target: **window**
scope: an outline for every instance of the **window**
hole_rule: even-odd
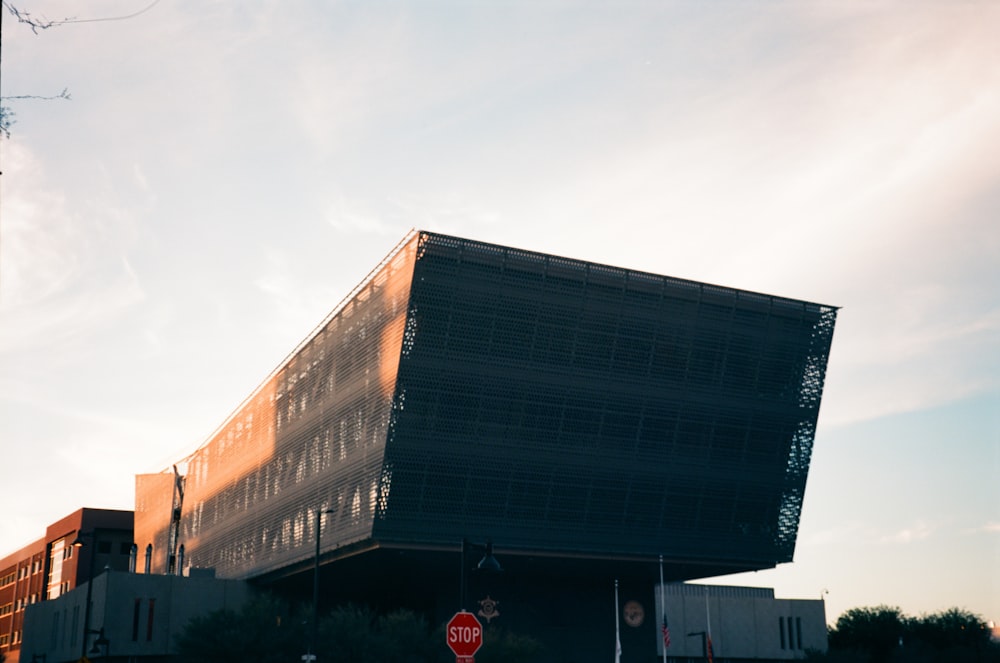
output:
[[[780,635],[780,639],[781,649],[784,650],[786,649],[786,645],[785,624],[783,616],[778,618]]]
[[[74,606],[72,616],[72,625],[70,631],[70,647],[75,647],[77,643],[77,634],[80,627],[79,625],[80,619],[80,614],[79,606]]]
[[[51,648],[54,649],[58,646],[59,626],[60,614],[57,610],[53,614],[52,624],[51,639]]]
[[[138,641],[139,627],[140,621],[141,599],[137,597],[134,601],[134,606],[132,630],[132,641],[134,642]]]
[[[59,539],[51,544],[49,553],[50,559],[50,568],[47,586],[47,599],[53,599],[58,598],[63,592],[62,586],[63,562],[66,558],[66,552],[67,548],[65,539]],[[72,549],[71,545],[68,549]]]
[[[152,641],[153,637],[154,613],[155,599],[151,598],[149,600],[149,608],[147,620],[147,626],[146,641]]]

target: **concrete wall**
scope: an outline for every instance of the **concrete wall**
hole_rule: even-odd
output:
[[[113,571],[106,571],[93,579],[92,608],[89,617],[89,629],[101,631],[109,643],[106,655],[115,658],[128,656],[161,657],[174,652],[174,638],[192,618],[222,609],[238,609],[250,596],[252,590],[243,581],[141,574]],[[83,585],[57,599],[29,606],[25,620],[24,639],[20,660],[29,663],[34,655],[45,654],[47,663],[78,660],[82,652],[91,650],[97,635],[90,635],[85,646],[82,640],[84,626],[87,586]]]
[[[664,590],[671,644],[667,651],[668,657],[698,657],[703,655],[703,633],[710,633],[715,657],[724,658],[779,660],[793,660],[802,657],[806,650],[827,651],[825,604],[822,600],[776,599],[771,589],[687,584],[668,584]],[[662,619],[658,586],[656,592],[656,617],[659,624]],[[657,652],[662,655],[662,646],[658,646]]]

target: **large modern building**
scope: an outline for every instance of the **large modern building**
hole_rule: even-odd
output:
[[[150,550],[152,573],[175,573],[185,567],[210,567],[221,577],[301,590],[310,586],[315,559],[320,561],[324,603],[351,600],[414,607],[443,620],[461,606],[476,610],[488,598],[497,622],[550,643],[549,661],[604,660],[615,638],[610,613],[613,579],[635,600],[652,607],[661,554],[668,582],[768,568],[792,560],[836,314],[834,307],[414,230],[390,253],[195,452],[161,473],[136,477],[135,541],[140,551]],[[466,577],[463,540],[476,550],[491,541],[505,572],[496,578]],[[625,663],[655,657],[658,635],[651,622],[622,642]]]

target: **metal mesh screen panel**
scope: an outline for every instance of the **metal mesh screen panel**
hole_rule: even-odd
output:
[[[314,513],[318,509],[335,511],[324,517],[323,548],[328,550],[370,538],[382,464],[382,458],[404,328],[416,240],[409,237],[384,261],[215,433],[208,442],[187,459],[179,537],[189,566],[214,567],[219,577],[251,577],[312,557],[316,538]],[[156,549],[154,571],[164,572],[166,556],[162,552],[171,513],[171,489],[149,483],[137,485],[137,501],[157,509],[136,532],[140,548],[151,542]]]
[[[670,555],[676,558],[724,560],[762,566],[791,560],[836,310],[829,307],[425,233],[420,238],[374,531],[379,541],[453,545],[464,536],[491,537],[511,549],[607,555]]]
[[[134,519],[134,537],[139,547],[138,554],[137,569],[143,569],[147,544],[152,546],[151,568],[163,570],[167,568],[167,551],[168,529],[171,520],[172,504],[172,490],[175,476],[171,473],[165,473],[136,475],[136,481]]]

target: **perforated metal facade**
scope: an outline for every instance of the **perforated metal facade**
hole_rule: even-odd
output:
[[[702,560],[733,569],[765,568],[792,558],[836,311],[830,307],[421,232],[408,237],[188,462],[179,539],[192,566],[213,566],[222,577],[254,577],[311,557],[315,509],[332,509],[323,532],[323,550],[376,547],[450,549],[465,536],[494,538],[509,552],[611,558],[665,557],[669,560]],[[142,476],[137,483],[136,540],[163,548],[171,514],[163,500],[144,493]],[[151,476],[150,491],[164,491]]]

